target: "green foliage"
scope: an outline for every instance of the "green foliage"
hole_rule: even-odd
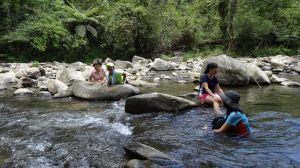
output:
[[[234,55],[261,56],[279,54],[299,54],[300,42],[300,1],[286,0],[242,0],[238,1],[232,0],[222,0],[218,1],[208,0],[117,0],[16,0],[2,0],[0,4],[0,59],[6,61],[29,61],[33,60],[42,61],[58,60],[63,61],[90,61],[98,57],[110,57],[114,59],[126,59],[130,60],[133,55],[140,55],[146,57],[150,57],[157,54],[167,55],[173,51],[183,51],[185,59],[197,57],[204,57],[224,53]]]
[[[36,60],[32,62],[32,67],[38,67],[39,66],[39,62]]]
[[[64,27],[63,23],[55,16],[47,13],[43,13],[19,24],[17,28],[13,31],[7,34],[2,37],[1,41],[9,44],[26,43],[30,44],[33,49],[43,52],[51,48],[60,48],[68,39],[69,33]]]

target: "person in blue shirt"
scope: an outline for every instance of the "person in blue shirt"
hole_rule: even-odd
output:
[[[246,137],[250,135],[251,131],[251,128],[248,119],[241,109],[239,104],[240,98],[240,96],[238,92],[234,91],[228,91],[224,94],[223,92],[219,94],[227,111],[226,110],[226,114],[223,119],[219,118],[215,119],[212,123],[213,127],[215,133],[227,133],[234,136],[237,135],[242,137]]]
[[[208,63],[206,68],[204,72],[205,73],[200,76],[200,80],[198,96],[200,103],[204,104],[204,103],[208,104],[212,104],[215,112],[218,114],[221,114],[220,108],[220,104],[222,104],[222,101],[220,97],[217,93],[223,93],[223,92],[216,77],[218,65],[216,63],[210,62],[212,63]]]

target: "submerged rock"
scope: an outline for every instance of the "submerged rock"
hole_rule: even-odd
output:
[[[184,167],[182,162],[179,161],[169,156],[154,148],[136,141],[132,141],[124,146],[127,158],[132,159],[127,162],[126,166],[134,168],[137,167],[141,168],[146,167]]]
[[[300,87],[300,83],[292,81],[284,81],[286,82],[282,82],[281,85],[289,87]]]
[[[98,100],[107,101],[115,101],[139,94],[139,89],[133,86],[128,84],[118,85],[112,86],[112,87],[104,85],[101,85],[97,83],[82,81],[78,80],[74,82],[72,86],[73,94],[76,97],[84,99]]]
[[[169,112],[177,112],[198,106],[192,101],[188,100],[178,97],[166,94],[160,93],[158,93],[154,92],[156,93],[151,93],[134,96],[126,99],[125,106],[125,111],[132,114],[138,114],[154,112],[164,112],[162,111]]]
[[[125,151],[128,158],[132,159],[147,160],[158,160],[156,159],[163,160],[176,160],[167,155],[154,148],[141,143],[136,141],[132,141],[124,146]]]
[[[128,161],[124,167],[127,168],[145,168],[150,167],[146,164],[148,163],[145,164],[145,162],[147,162],[148,161],[144,161],[136,159],[132,159]]]
[[[250,78],[245,65],[240,61],[231,57],[225,55],[221,55],[215,57],[209,58],[204,61],[202,69],[202,73],[204,72],[208,63],[213,62],[218,64],[218,72],[217,76],[220,83],[220,84],[227,85],[248,85],[249,83]]]

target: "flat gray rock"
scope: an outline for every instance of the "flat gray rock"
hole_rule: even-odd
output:
[[[139,94],[139,89],[131,85],[127,84],[111,86],[112,87],[105,85],[101,85],[97,83],[84,81],[77,80],[76,82],[75,80],[72,86],[72,91],[74,96],[79,98],[91,100],[111,101],[115,101]]]
[[[198,106],[192,101],[182,98],[166,94],[153,92],[155,93],[153,93],[143,94],[131,97],[126,99],[125,106],[125,111],[132,114],[138,114],[154,112],[178,112],[191,108]]]

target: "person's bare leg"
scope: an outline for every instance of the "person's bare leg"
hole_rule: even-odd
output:
[[[215,112],[219,114],[221,113],[220,110],[219,103],[211,96],[207,96],[205,100],[205,103],[210,104],[212,104]]]

